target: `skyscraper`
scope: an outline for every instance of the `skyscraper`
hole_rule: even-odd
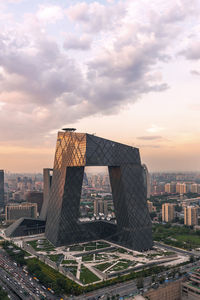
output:
[[[41,209],[40,218],[45,220],[47,216],[47,211],[49,203],[50,191],[52,180],[52,176],[53,170],[49,168],[44,168],[43,171],[43,180],[44,184],[43,193],[43,204]]]
[[[5,203],[4,202],[4,170],[0,170],[0,208],[4,208]]]
[[[107,239],[138,251],[148,249],[152,247],[152,231],[151,222],[147,206],[146,198],[147,194],[144,179],[144,171],[140,159],[139,150],[135,148],[108,140],[92,135],[84,133],[77,133],[70,131],[58,132],[52,180],[50,189],[49,204],[47,214],[45,235],[54,245],[58,246],[70,244],[77,242],[102,238]],[[89,222],[82,224],[78,221],[81,192],[85,166],[108,166],[117,224],[105,221]]]
[[[175,205],[171,203],[164,203],[162,206],[162,221],[165,222],[172,222],[174,220],[175,216]]]
[[[184,224],[188,226],[198,225],[198,207],[192,206],[186,206],[188,207],[184,207]]]
[[[94,202],[94,214],[97,216],[101,213],[105,215],[106,217],[108,213],[108,208],[107,201],[103,199],[95,199]]]
[[[145,182],[147,193],[147,199],[150,199],[151,191],[150,176],[147,166],[144,164],[143,163],[144,177]]]
[[[37,205],[37,209],[39,214],[40,214],[43,202],[43,193],[41,192],[35,191],[31,191],[26,193],[26,197],[25,197],[27,202],[30,203],[36,203]]]

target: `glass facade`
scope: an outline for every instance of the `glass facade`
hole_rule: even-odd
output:
[[[2,170],[0,170],[0,208],[3,208],[5,204],[4,201],[4,171]]]
[[[66,245],[74,243],[99,239],[106,239],[135,250],[141,251],[152,247],[152,233],[151,222],[147,206],[146,197],[146,187],[144,183],[143,170],[138,149],[88,134],[71,132],[58,132],[52,180],[49,196],[49,200],[46,223],[45,236],[56,246]],[[81,225],[78,220],[81,192],[85,166],[108,166],[109,173],[117,224],[112,224],[106,221],[88,222]]]

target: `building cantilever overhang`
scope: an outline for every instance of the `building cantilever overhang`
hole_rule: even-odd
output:
[[[106,224],[102,224],[105,234],[103,237],[130,248],[137,250],[144,250],[152,247],[152,241],[151,222],[146,201],[146,187],[144,182],[143,169],[138,148],[133,147],[115,142],[85,133],[81,133],[66,131],[58,133],[52,179],[50,191],[45,233],[47,238],[55,245],[58,246],[88,240],[102,238],[101,229],[99,224],[94,231],[90,225],[80,225],[78,221],[78,217],[84,169],[85,166],[108,166],[110,179],[117,222],[116,229]]]

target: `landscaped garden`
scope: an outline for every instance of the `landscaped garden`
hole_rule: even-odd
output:
[[[125,270],[129,268],[131,265],[132,267],[137,264],[137,262],[125,260],[121,260],[111,268],[110,267],[109,272],[110,272],[114,271],[113,272]]]
[[[79,244],[73,245],[69,247],[69,251],[75,251],[79,252],[84,251],[91,251],[99,249],[107,248],[110,247],[110,244],[106,242],[100,241],[96,241],[98,242],[90,242],[82,244]]]
[[[70,272],[76,277],[77,271],[77,266],[69,265],[65,265],[67,266],[64,266],[66,270]]]
[[[166,225],[160,224],[154,224],[153,227],[153,234],[154,240],[162,242],[166,244],[185,249],[190,250],[200,247],[200,231],[194,231],[192,228],[184,226],[171,226],[171,224],[164,224]]]
[[[86,267],[82,265],[81,268],[80,277],[80,281],[84,283],[85,284],[89,284],[100,280],[96,275],[87,268]]]
[[[113,262],[112,263],[108,262],[104,263],[102,263],[94,266],[95,268],[103,272],[104,271],[111,266],[112,266]]]
[[[57,254],[53,255],[48,255],[48,258],[52,261],[57,263],[61,263],[64,256],[63,254]]]
[[[73,264],[77,264],[76,260],[64,260],[63,259],[62,264],[67,264],[68,265]]]
[[[54,251],[55,249],[55,248],[48,240],[44,239],[40,240],[38,240],[28,241],[27,244],[31,245],[34,250],[37,251]]]

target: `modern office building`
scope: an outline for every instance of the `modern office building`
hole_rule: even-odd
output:
[[[94,213],[97,217],[100,214],[104,214],[106,217],[108,214],[108,209],[107,200],[99,199],[95,199],[94,202]]]
[[[37,204],[35,203],[23,203],[21,204],[12,205],[8,205],[5,207],[5,211],[6,223],[11,223],[19,219],[20,218],[25,217],[32,218],[36,218],[37,216]]]
[[[150,199],[151,191],[150,176],[147,166],[144,164],[143,163],[144,177],[146,187],[147,195],[147,199]]]
[[[43,204],[41,209],[40,218],[41,219],[46,220],[47,214],[48,204],[49,206],[50,191],[52,180],[52,178],[53,170],[49,168],[44,168],[43,171],[43,180],[44,184],[43,193]]]
[[[193,271],[189,273],[189,278],[187,281],[183,282],[182,281],[181,294],[181,300],[199,300],[200,298],[200,268],[198,267],[196,267],[196,268],[192,270]]]
[[[139,150],[135,148],[98,137],[97,136],[84,133],[78,133],[67,130],[63,132],[58,132],[52,180],[50,188],[49,199],[49,203],[47,213],[45,235],[55,246],[67,245],[69,244],[103,238],[119,244],[139,251],[151,248],[153,244],[152,239],[152,227],[146,200],[147,194],[147,187],[144,181],[144,170],[141,164]],[[79,223],[79,212],[80,200],[85,166],[106,166],[108,167],[117,224],[102,220],[102,221]]]
[[[26,202],[31,203],[36,203],[37,205],[37,209],[39,214],[40,214],[43,202],[43,193],[41,192],[35,191],[31,191],[26,193],[26,197],[25,197]]]
[[[165,222],[172,222],[174,220],[175,216],[175,205],[171,203],[164,203],[162,206],[162,221]]]
[[[3,209],[5,205],[4,200],[4,170],[0,170],[0,210],[2,207]]]
[[[198,225],[198,207],[192,206],[186,206],[188,207],[184,207],[184,224],[188,226],[191,226]]]

